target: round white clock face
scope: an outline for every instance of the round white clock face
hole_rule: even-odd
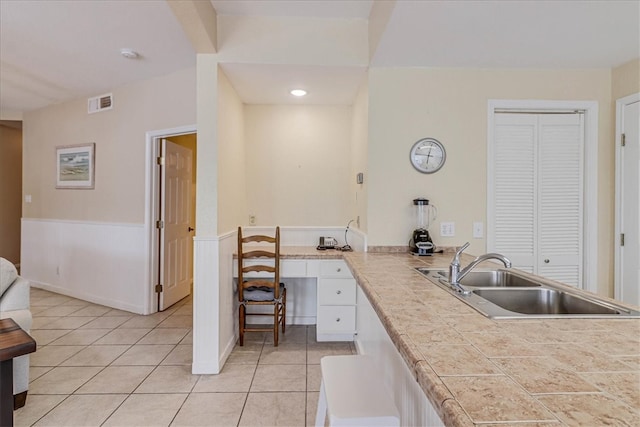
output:
[[[433,173],[439,170],[444,164],[446,157],[446,153],[443,145],[437,140],[433,138],[424,138],[417,141],[412,147],[410,153],[410,159],[414,168],[420,172],[425,173]]]

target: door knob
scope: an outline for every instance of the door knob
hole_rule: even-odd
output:
[[[188,231],[190,232],[196,230],[192,227],[188,227]]]
[[[548,259],[544,259],[544,263],[548,264],[549,262],[550,264],[550,260]]]

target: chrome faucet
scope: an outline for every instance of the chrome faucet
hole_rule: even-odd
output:
[[[501,261],[504,264],[505,268],[511,268],[511,261],[503,255],[496,253],[488,253],[475,258],[471,263],[461,270],[460,257],[461,253],[471,244],[467,241],[456,253],[449,267],[449,285],[455,290],[466,295],[471,292],[463,287],[460,282],[475,266],[484,261],[492,259],[496,259]]]

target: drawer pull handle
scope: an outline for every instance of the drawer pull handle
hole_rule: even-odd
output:
[[[341,319],[340,318],[336,318],[336,322],[340,322]]]
[[[336,293],[337,294],[339,295],[343,292],[341,290],[337,290]]]
[[[337,270],[337,272],[341,272],[341,268],[337,268],[336,272]]]

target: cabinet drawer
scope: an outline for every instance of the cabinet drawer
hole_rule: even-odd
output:
[[[343,277],[348,278],[353,277],[348,267],[344,261],[340,260],[333,261],[322,261],[320,264],[320,277]]]
[[[323,278],[318,280],[318,305],[356,305],[356,284],[355,279],[349,278]]]
[[[356,310],[355,306],[319,306],[317,314],[317,324],[316,328],[318,333],[329,333],[350,332],[355,331]]]

